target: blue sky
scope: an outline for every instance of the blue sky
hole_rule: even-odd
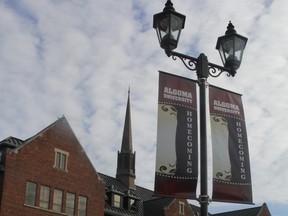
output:
[[[162,11],[166,1],[132,0],[113,1],[85,0],[0,0],[0,101],[1,105],[0,120],[0,140],[10,136],[26,139],[52,123],[60,116],[65,115],[84,148],[98,171],[115,177],[116,156],[121,144],[128,88],[131,87],[131,105],[134,149],[137,153],[136,164],[136,184],[153,190],[156,144],[158,69],[196,80],[196,75],[187,70],[180,61],[174,61],[166,56],[159,46],[155,31],[152,27],[153,14]],[[197,56],[202,52],[208,56],[209,61],[221,65],[220,57],[215,48],[217,38],[225,33],[227,24],[231,20],[238,33],[249,38],[241,67],[234,78],[223,76],[215,79],[209,77],[209,83],[243,94],[243,98],[248,136],[253,186],[254,201],[258,206],[266,202],[273,216],[288,213],[288,189],[287,185],[288,173],[288,135],[287,131],[288,89],[287,81],[288,45],[287,12],[288,4],[286,0],[271,1],[259,0],[186,1],[179,0],[172,3],[178,12],[186,15],[186,26],[182,33],[177,51]],[[224,208],[239,209],[247,206],[239,205],[211,203],[209,207],[213,212]]]

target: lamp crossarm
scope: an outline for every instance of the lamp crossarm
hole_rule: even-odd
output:
[[[188,69],[192,71],[197,71],[198,67],[199,59],[188,55],[172,51],[171,50],[171,55],[173,60],[177,60],[177,57],[181,60],[186,67]],[[234,76],[236,72],[222,66],[217,65],[213,63],[208,62],[208,72],[211,77],[218,77],[224,72],[228,73],[227,74],[227,76]]]

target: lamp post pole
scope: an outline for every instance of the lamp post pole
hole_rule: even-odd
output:
[[[198,67],[197,72],[199,89],[200,111],[200,182],[201,180],[200,187],[201,185],[199,201],[201,208],[201,216],[203,215],[207,216],[208,214],[208,207],[209,201],[208,190],[207,161],[207,137],[206,114],[206,90],[208,74],[208,62],[207,58],[204,54],[200,54],[198,58]]]
[[[198,80],[200,103],[200,185],[200,193],[198,201],[199,201],[201,209],[201,216],[208,216],[209,195],[208,194],[207,147],[207,140],[206,97],[207,79],[209,76],[214,77],[218,77],[224,72],[228,73],[228,76],[235,76],[237,70],[240,66],[242,59],[244,49],[248,39],[238,34],[231,22],[228,25],[224,36],[218,38],[216,47],[219,51],[224,67],[208,62],[206,55],[202,53],[197,58],[173,51],[177,46],[180,37],[181,31],[184,27],[185,21],[185,16],[176,12],[171,1],[172,0],[167,0],[165,7],[162,12],[154,15],[153,26],[156,30],[160,45],[165,51],[168,57],[171,56],[173,60],[180,59],[186,67],[188,69],[196,72]]]

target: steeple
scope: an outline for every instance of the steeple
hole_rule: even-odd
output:
[[[129,153],[130,151],[131,153],[133,152],[132,139],[131,119],[130,104],[130,88],[128,92],[128,97],[126,109],[126,113],[125,118],[124,127],[122,141],[121,152]]]
[[[122,139],[121,152],[118,151],[118,156],[117,169],[116,178],[118,179],[124,184],[128,187],[132,189],[135,189],[135,177],[136,179],[135,170],[135,151],[133,154],[132,137],[131,123],[130,102],[130,90],[129,88],[128,94],[128,98],[127,102],[125,119],[124,126],[123,135]]]

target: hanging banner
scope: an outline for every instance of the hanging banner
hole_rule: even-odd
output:
[[[192,199],[196,197],[196,191],[198,171],[198,160],[197,115],[196,82],[192,80],[162,72],[159,72],[158,115],[157,142],[156,160],[155,183],[154,191],[155,195],[164,196],[168,196]]]
[[[243,203],[252,203],[252,192],[250,168],[248,145],[243,106],[242,104],[241,95],[212,86],[210,86],[209,93],[210,112],[211,130],[212,143],[213,161],[213,192],[212,199],[215,201]]]

